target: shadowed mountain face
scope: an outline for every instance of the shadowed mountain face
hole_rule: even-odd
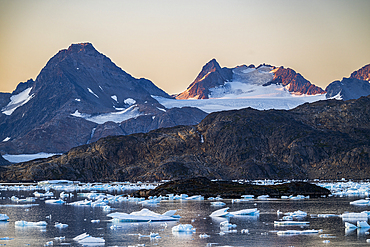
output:
[[[95,131],[106,127],[99,126],[110,121],[117,125],[128,119],[142,115],[151,115],[162,114],[164,108],[151,96],[171,97],[166,93],[157,87],[149,80],[134,78],[118,67],[107,57],[99,52],[89,43],[80,44],[73,44],[67,49],[59,51],[55,56],[51,58],[34,81],[30,80],[24,83],[20,83],[15,91],[11,94],[0,94],[0,101],[1,110],[0,117],[0,153],[7,153],[65,152],[73,147],[87,143],[109,134],[126,133],[132,133],[136,131],[129,129],[110,132],[106,131]],[[202,113],[201,117],[191,124],[197,124],[206,115]]]
[[[67,153],[57,157],[13,165],[2,169],[0,176],[2,181],[23,181],[53,179],[67,179],[85,181],[123,181],[172,179],[199,176],[227,179],[316,179],[339,179],[343,178],[360,179],[368,178],[370,174],[370,103],[370,96],[348,101],[327,100],[303,105],[289,111],[279,110],[258,111],[250,108],[209,114],[202,122],[195,126],[180,126],[155,130],[145,134],[136,134],[103,138],[93,143],[74,148]]]
[[[324,90],[312,84],[301,75],[293,70],[288,68],[280,67],[279,68],[272,66],[263,64],[255,68],[255,65],[245,66],[245,65],[232,68],[221,68],[215,59],[213,59],[205,65],[193,83],[183,92],[177,95],[176,94],[176,99],[205,99],[212,98],[214,89],[225,87],[224,92],[230,91],[234,84],[241,85],[238,83],[243,83],[245,88],[251,87],[245,91],[253,91],[255,85],[264,86],[268,86],[272,84],[281,85],[287,89],[292,94],[304,94],[308,95],[325,94]],[[219,96],[225,96],[217,94]]]
[[[370,76],[370,64],[369,64],[356,71],[353,72],[349,78],[344,78],[340,81],[335,81],[329,84],[326,88],[327,93],[326,98],[334,98],[344,100],[357,99],[363,96],[370,95],[370,82],[369,84]]]

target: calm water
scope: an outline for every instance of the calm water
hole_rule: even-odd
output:
[[[195,234],[173,235],[171,229],[177,222],[167,223],[166,227],[160,223],[121,223],[122,228],[112,230],[110,219],[105,211],[98,207],[83,207],[64,205],[54,205],[46,204],[41,200],[37,199],[35,203],[40,205],[28,208],[14,207],[0,207],[0,213],[7,214],[10,218],[9,222],[0,224],[0,238],[5,237],[15,238],[11,240],[0,240],[0,245],[13,246],[44,246],[48,241],[53,241],[53,246],[82,246],[71,239],[82,233],[86,232],[95,237],[104,237],[106,246],[363,246],[368,245],[365,240],[370,238],[367,231],[357,231],[345,232],[344,223],[340,217],[326,218],[312,218],[309,214],[341,214],[345,212],[358,212],[370,210],[370,206],[361,207],[350,205],[349,202],[358,199],[354,197],[346,198],[331,197],[305,200],[277,200],[261,201],[257,200],[232,204],[230,200],[222,200],[231,211],[257,207],[261,214],[257,217],[236,217],[230,218],[230,223],[236,224],[237,233],[228,233],[224,235],[219,235],[220,230],[219,223],[225,219],[215,219],[209,217],[210,213],[223,207],[212,207],[209,201],[163,201],[156,206],[146,208],[158,213],[162,213],[172,209],[178,209],[178,214],[182,217],[179,222],[183,224],[191,224],[197,229]],[[290,212],[298,210],[306,211],[309,216],[305,218],[310,224],[304,227],[275,227],[273,221],[279,219],[276,210],[284,212]],[[32,192],[22,191],[18,192],[10,191],[1,191],[0,205],[16,204],[9,199],[13,195],[21,198],[32,196]],[[322,229],[323,233],[311,235],[281,236],[276,235],[276,230],[302,230],[304,229]],[[114,211],[128,213],[141,210],[143,205],[127,202],[110,204]],[[46,228],[32,227],[15,227],[14,223],[19,220],[32,221],[48,221]],[[151,232],[159,233],[161,238],[157,240],[151,240],[147,237],[139,238],[137,234],[147,235]],[[59,229],[54,226],[55,222],[68,224],[67,228]],[[54,237],[66,236],[64,241],[56,241]],[[204,233],[211,235],[203,240],[199,235]],[[241,229],[249,229],[249,234],[241,233]],[[81,200],[85,198],[75,196],[72,201]],[[100,219],[100,223],[91,223],[91,220]],[[330,238],[321,236],[321,234],[331,234]],[[331,243],[323,243],[327,239]],[[53,192],[58,196],[59,192]],[[51,219],[47,217],[51,214]]]

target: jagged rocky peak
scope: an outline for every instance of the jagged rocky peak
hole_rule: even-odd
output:
[[[192,98],[197,99],[208,99],[210,93],[209,89],[222,85],[227,81],[232,78],[232,73],[231,69],[225,68],[221,68],[216,59],[212,59],[205,65],[203,67],[201,71],[196,78],[185,91],[175,96],[177,100],[178,99],[188,99]]]
[[[341,81],[337,80],[329,84],[326,88],[327,93],[326,97],[330,99],[330,98],[334,98],[340,100],[344,100],[357,99],[363,96],[370,95],[370,82],[369,84],[370,76],[370,64],[367,65],[352,73],[348,79],[344,77]]]
[[[370,64],[363,66],[362,68],[358,70],[353,72],[350,76],[350,78],[355,78],[361,80],[370,81]]]

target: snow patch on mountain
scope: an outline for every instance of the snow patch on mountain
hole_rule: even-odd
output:
[[[10,97],[10,101],[7,106],[6,106],[2,109],[2,113],[6,115],[10,115],[19,107],[25,104],[34,97],[34,94],[30,95],[30,93],[32,89],[32,87],[29,87],[20,93],[16,95],[14,95]]]
[[[131,98],[128,98],[124,100],[124,103],[130,105],[132,105],[136,103],[136,101],[135,100]]]
[[[113,95],[110,97],[118,103],[118,99],[116,95]]]
[[[139,111],[139,107],[136,106],[138,105],[133,105],[128,108],[121,111],[116,112],[104,113],[106,114],[93,115],[81,113],[77,110],[73,113],[71,115],[76,117],[80,117],[92,122],[99,124],[103,124],[109,121],[111,121],[117,123],[127,120],[131,118],[135,118],[143,114]]]
[[[93,92],[90,88],[87,88],[89,92],[95,96],[95,97],[99,98],[99,96]]]
[[[10,140],[11,138],[10,137],[6,137],[2,142],[6,142]]]

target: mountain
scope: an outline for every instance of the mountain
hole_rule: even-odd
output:
[[[147,79],[136,79],[117,66],[107,57],[96,50],[91,43],[72,44],[68,49],[63,49],[50,59],[37,77],[35,81],[31,79],[24,83],[20,83],[12,94],[0,94],[0,104],[1,108],[0,121],[0,153],[11,153],[64,152],[75,146],[85,144],[109,134],[134,133],[132,129],[121,129],[120,124],[126,120],[144,115],[163,115],[164,106],[158,103],[152,96],[159,96],[165,98],[170,98],[170,96]],[[193,110],[194,116],[192,124],[196,124],[204,117],[205,113],[199,114],[199,109],[185,109],[187,113]],[[106,131],[109,125],[118,127],[114,132]]]
[[[154,130],[147,133],[141,133],[124,136],[108,136],[90,144],[77,147],[60,156],[2,167],[0,173],[0,181],[29,181],[49,179],[67,179],[85,181],[140,181],[183,178],[198,176],[221,179],[343,179],[364,179],[370,176],[370,101],[370,96],[353,100],[344,101],[332,100],[320,101],[309,104],[304,104],[292,110],[275,110],[261,111],[249,108],[238,110],[211,113],[196,126],[179,126]]]
[[[324,90],[312,84],[301,75],[293,70],[288,68],[274,66],[263,64],[257,67],[253,65],[248,66],[244,65],[233,68],[221,68],[215,59],[213,59],[205,65],[194,81],[185,91],[175,96],[178,99],[200,99],[219,98],[226,97],[230,98],[251,97],[285,97],[293,95],[310,95],[325,94]]]
[[[369,84],[370,76],[370,64],[369,64],[352,73],[349,78],[344,78],[340,81],[335,81],[329,84],[326,88],[327,93],[326,98],[334,98],[343,100],[356,99],[360,98],[361,96],[365,96],[370,95],[370,82]]]

